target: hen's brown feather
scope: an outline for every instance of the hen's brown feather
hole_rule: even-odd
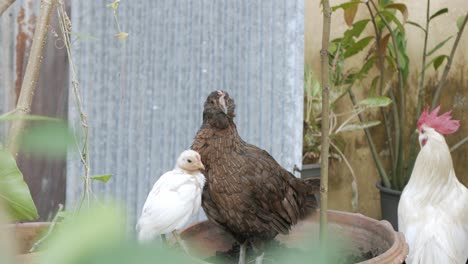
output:
[[[297,178],[283,168],[265,151],[245,142],[239,137],[235,124],[231,117],[228,128],[221,129],[213,126],[205,120],[197,134],[191,148],[200,153],[205,169],[205,175],[207,179],[202,199],[202,205],[209,219],[213,221],[226,229],[241,243],[247,240],[271,240],[279,233],[284,234],[288,233],[289,229],[309,212],[318,206],[314,195],[319,189],[319,182],[315,180],[309,180],[305,181]]]

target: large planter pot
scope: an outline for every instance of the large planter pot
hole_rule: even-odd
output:
[[[392,226],[386,221],[378,221],[359,214],[336,211],[328,211],[328,216],[330,235],[347,241],[349,246],[343,250],[347,252],[337,252],[344,254],[359,254],[363,252],[372,252],[376,257],[359,263],[403,263],[408,253],[408,247],[405,241],[403,234],[393,230]],[[196,256],[205,259],[213,255],[218,251],[227,251],[232,247],[234,240],[231,236],[216,225],[209,221],[203,221],[188,228],[181,233],[182,237],[187,243]],[[279,235],[276,239],[288,247],[297,247],[298,241],[302,241],[308,238],[318,239],[319,233],[319,214],[316,214],[295,225],[288,236]]]
[[[18,263],[23,264],[32,264],[37,262],[37,253],[29,253],[29,251],[34,244],[36,242],[46,233],[50,223],[44,222],[34,222],[30,223],[26,223],[10,224],[5,227],[10,229],[13,236],[17,243],[18,254],[17,259]]]
[[[392,225],[395,230],[398,230],[398,206],[401,194],[401,191],[390,189],[383,186],[380,181],[375,185],[380,191],[380,195],[382,219],[389,221]]]

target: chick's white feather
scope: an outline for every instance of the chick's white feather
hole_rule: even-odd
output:
[[[468,257],[468,189],[459,182],[455,174],[449,149],[445,141],[444,137],[431,128],[425,128],[425,138],[427,143],[423,146],[416,160],[411,177],[401,196],[398,209],[399,230],[404,233],[409,247],[409,253],[406,263],[411,264],[417,264],[421,263],[428,264],[434,263],[459,264],[465,264]]]
[[[201,195],[205,181],[205,176],[198,171],[192,172],[187,172],[176,165],[175,169],[162,175],[152,188],[143,207],[141,216],[138,221],[137,228],[139,241],[152,241],[157,235],[168,233],[181,228],[186,224],[191,217],[197,213],[201,205]]]

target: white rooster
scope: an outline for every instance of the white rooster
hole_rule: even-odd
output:
[[[186,150],[178,158],[176,164],[175,169],[162,175],[154,185],[148,196],[137,224],[138,238],[139,242],[144,242],[153,240],[158,236],[171,232],[183,248],[187,250],[175,231],[183,227],[192,216],[196,214],[201,206],[201,196],[206,177],[199,171],[204,168],[199,153],[192,150]]]
[[[456,177],[450,152],[443,135],[451,134],[457,131],[459,127],[459,121],[451,119],[451,111],[438,116],[439,106],[430,113],[427,108],[421,115],[417,124],[421,149],[417,157],[411,177],[401,196],[398,209],[398,223],[400,231],[404,233],[409,246],[409,254],[405,263],[412,264],[465,264],[468,257],[468,189],[458,181]]]

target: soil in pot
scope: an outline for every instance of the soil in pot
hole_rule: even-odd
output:
[[[402,263],[409,251],[402,234],[395,232],[387,221],[379,221],[357,214],[334,211],[328,211],[330,236],[333,240],[333,246],[329,248],[333,256],[337,255],[339,260],[332,263]],[[231,247],[235,242],[231,236],[211,222],[205,221],[188,228],[181,234],[193,252],[201,259],[206,259],[215,263],[236,263],[239,249]],[[282,235],[277,236],[276,247],[283,249],[281,254],[286,260],[278,261],[282,257],[271,253],[271,249],[265,256],[264,263],[303,263],[303,261],[293,261],[306,254],[308,259],[312,261],[320,254],[313,254],[314,250],[318,252],[318,237],[319,233],[318,214],[296,224],[288,236]],[[217,254],[215,252],[228,252]]]
[[[319,252],[312,252],[297,248],[292,248],[288,247],[284,244],[274,240],[265,250],[264,260],[263,264],[284,263],[291,263],[290,259],[294,259],[293,263],[299,263],[298,259],[306,262],[315,256],[320,256]],[[239,255],[239,245],[235,244],[228,252],[218,252],[213,256],[204,259],[204,261],[215,264],[237,264]],[[361,251],[357,254],[344,255],[338,256],[333,256],[333,263],[340,264],[350,264],[362,262],[376,257],[375,253],[370,250],[365,252]],[[256,256],[255,251],[248,247],[246,257],[246,263],[254,263]]]

